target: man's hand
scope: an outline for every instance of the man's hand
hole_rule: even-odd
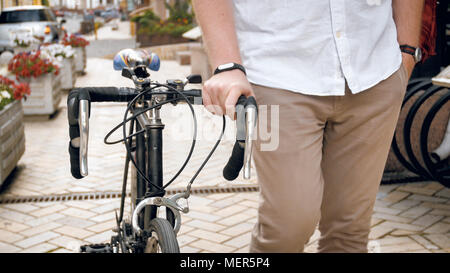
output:
[[[416,63],[415,62],[414,58],[411,54],[403,53],[402,51],[402,61],[405,68],[407,72],[407,76],[408,76],[407,80],[409,80],[410,77],[414,68]]]
[[[235,120],[235,106],[239,97],[242,95],[249,96],[254,96],[252,88],[245,75],[241,70],[234,70],[223,72],[215,75],[205,82],[202,92],[203,103],[207,110],[215,114],[220,115],[227,114],[231,119]]]

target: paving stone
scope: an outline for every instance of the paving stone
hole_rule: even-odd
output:
[[[421,195],[417,194],[413,194],[408,197],[408,199],[413,200],[429,202],[438,203],[445,203],[447,200],[443,198],[434,197]]]
[[[402,217],[394,215],[382,213],[377,213],[373,214],[373,217],[378,218],[383,220],[387,220],[402,223],[409,223],[414,220],[413,219],[404,217]]]
[[[64,209],[66,210],[61,211],[61,213],[67,215],[83,219],[88,219],[97,215],[97,214],[94,213],[86,210],[75,208],[71,207],[73,208]]]
[[[7,219],[13,221],[15,221],[21,223],[26,223],[35,218],[31,216],[23,213],[14,211],[12,210],[3,210],[1,211],[0,212],[0,218]]]
[[[30,228],[21,232],[21,234],[26,236],[29,237],[47,231],[52,230],[61,226],[62,225],[54,222],[51,222],[38,226]]]
[[[416,187],[408,185],[404,186],[401,186],[396,189],[396,190],[401,191],[418,194],[430,196],[434,194],[437,190],[424,187]]]
[[[406,230],[413,231],[420,231],[424,229],[424,227],[415,225],[408,224],[395,222],[389,221],[387,221],[380,224],[379,225],[379,226],[383,226],[388,228],[390,227],[396,229]]]
[[[386,207],[376,206],[374,208],[374,212],[379,212],[379,213],[395,215],[399,214],[402,211],[400,210]]]
[[[420,251],[424,250],[424,247],[419,244],[415,242],[411,243],[398,245],[384,246],[379,247],[381,248],[381,252],[386,253],[404,253],[404,252],[408,253],[412,251]]]
[[[241,248],[245,246],[250,244],[251,237],[251,233],[247,232],[234,238],[224,242],[225,245],[230,246],[237,248]]]
[[[401,213],[401,214],[398,215],[404,217],[412,218],[414,219],[423,215],[431,210],[431,209],[426,207],[420,206],[415,206],[417,207],[413,207]]]
[[[43,243],[30,248],[27,248],[19,252],[20,253],[40,253],[51,252],[52,250],[56,250],[58,247],[54,245],[47,243]]]
[[[177,238],[180,248],[187,245],[188,244],[198,239],[199,238],[187,235],[183,234],[185,235],[177,236]]]
[[[71,226],[81,228],[86,228],[86,227],[94,225],[96,222],[91,221],[86,219],[82,219],[80,218],[68,216],[65,216],[61,218],[54,221],[56,222],[67,226]]]
[[[98,233],[98,232],[102,232],[107,230],[111,230],[117,226],[116,220],[114,219],[109,221],[101,223],[91,226],[88,227],[87,230]]]
[[[443,189],[439,191],[434,195],[440,197],[449,198],[450,200],[450,189],[448,188],[443,188]]]
[[[442,234],[427,234],[423,236],[426,238],[436,245],[444,249],[449,248],[450,248],[450,237],[446,235]]]
[[[194,236],[198,238],[209,240],[217,243],[221,243],[229,239],[231,237],[226,235],[225,235],[200,229],[195,229],[189,233],[190,236]]]
[[[111,230],[100,233],[84,239],[84,241],[86,241],[92,244],[102,243],[106,243],[111,241],[111,236],[115,235],[113,234],[115,233]]]
[[[433,209],[430,213],[430,214],[435,215],[450,216],[450,210],[437,209]]]
[[[411,235],[410,237],[423,246],[427,249],[440,249],[435,245],[433,244],[422,236],[418,235]]]
[[[82,242],[84,241],[71,237],[67,236],[60,236],[48,241],[50,242],[49,243],[63,248],[70,252],[79,252],[80,246],[86,243]]]
[[[424,202],[421,204],[425,207],[436,209],[449,210],[450,210],[450,204],[435,203],[429,202]]]
[[[15,253],[20,251],[23,249],[16,247],[18,246],[13,246],[13,245],[1,242],[0,243],[0,253]]]
[[[184,247],[180,247],[180,252],[183,253],[199,253],[201,250],[200,249],[189,246],[182,246]]]
[[[190,244],[190,246],[192,246],[199,249],[204,250],[208,252],[219,253],[229,253],[236,249],[234,247],[226,246],[222,244],[215,243],[207,240],[200,239]]]
[[[12,243],[20,240],[24,238],[25,237],[21,235],[16,233],[4,230],[0,232],[0,241],[3,242],[8,243]]]
[[[427,215],[422,216],[410,224],[415,225],[417,225],[425,227],[427,227],[437,222],[443,218],[443,216],[438,216],[429,214]]]
[[[45,242],[51,239],[55,238],[59,236],[60,235],[56,233],[51,231],[47,231],[47,232],[42,233],[25,239],[21,241],[16,242],[15,245],[16,245],[23,248],[28,248],[35,245]]]
[[[223,217],[227,217],[237,213],[242,212],[242,211],[248,209],[244,206],[236,205],[234,205],[215,211],[214,214]]]
[[[241,248],[234,251],[233,253],[249,253],[249,246],[245,246]]]
[[[26,203],[21,203],[19,204],[3,204],[2,207],[5,208],[11,209],[16,211],[26,213],[39,209],[40,208],[32,204]]]
[[[243,222],[250,218],[251,218],[251,216],[243,214],[237,214],[224,218],[223,218],[220,220],[216,222],[223,225],[231,226],[241,222]]]
[[[190,211],[188,215],[192,218],[206,221],[213,222],[217,221],[217,220],[221,218],[218,216],[204,213],[195,211]]]
[[[369,235],[369,239],[376,239],[380,238],[394,230],[395,229],[391,227],[387,227],[379,225],[378,226],[372,227],[370,232]]]
[[[384,201],[393,204],[391,203],[396,203],[404,199],[411,194],[399,191],[394,191],[390,193],[387,196],[382,199],[382,201]]]
[[[416,234],[416,231],[411,231],[399,229],[397,229],[390,233],[390,234],[394,236],[402,236]]]
[[[196,219],[191,221],[186,225],[188,225],[192,227],[204,229],[209,231],[216,232],[222,230],[226,228],[226,226],[221,225],[214,223]]]
[[[228,228],[219,232],[222,234],[224,234],[230,236],[235,236],[239,235],[243,233],[250,232],[253,228],[254,225],[252,224],[246,223],[244,222]]]
[[[397,237],[391,236],[387,236],[384,238],[376,240],[380,243],[381,246],[386,246],[397,245],[413,243],[416,242],[407,236],[401,236]]]
[[[194,228],[190,226],[186,225],[184,225],[182,224],[178,233],[178,235],[187,234],[189,234],[190,231],[194,230]]]
[[[372,227],[380,223],[381,222],[385,221],[382,219],[377,218],[372,215],[371,222],[371,227]]]
[[[421,201],[415,200],[406,199],[391,205],[390,207],[395,209],[404,210],[414,207],[421,203]]]
[[[64,215],[57,213],[53,213],[42,217],[38,217],[33,219],[26,222],[27,225],[34,227],[48,223],[53,222],[65,217]]]
[[[66,234],[78,239],[83,239],[94,234],[94,232],[79,228],[70,226],[63,226],[53,230],[61,234]]]
[[[240,205],[241,205],[257,209],[258,207],[258,202],[247,200],[240,203]]]
[[[29,226],[12,221],[3,219],[0,219],[0,230],[7,230],[13,232],[19,232],[28,228],[29,228]]]
[[[383,185],[379,187],[379,192],[383,193],[387,194],[386,195],[394,190],[399,187],[399,185],[393,184],[391,185]]]

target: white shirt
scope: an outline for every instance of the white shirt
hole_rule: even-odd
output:
[[[256,84],[298,92],[311,95],[345,95],[345,80],[352,93],[358,93],[371,87],[390,76],[400,67],[402,59],[397,40],[397,33],[392,12],[392,0],[233,0],[236,32],[243,62],[249,81]]]

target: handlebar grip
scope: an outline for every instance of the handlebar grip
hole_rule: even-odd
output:
[[[231,181],[235,180],[238,176],[243,166],[244,160],[244,147],[242,146],[242,142],[237,140],[234,145],[232,153],[226,165],[223,170],[223,176],[226,180]]]
[[[245,164],[247,164],[244,170],[244,178],[248,180],[250,171],[245,169],[250,167],[249,162],[251,154],[251,150],[252,145],[251,140],[251,135],[249,136],[253,131],[253,128],[248,128],[249,124],[247,124],[248,119],[247,112],[250,108],[254,108],[254,116],[255,120],[251,122],[251,126],[255,126],[257,107],[256,101],[253,96],[246,98],[245,96],[241,95],[238,100],[236,106],[236,111],[237,115],[236,120],[237,133],[236,137],[236,141],[234,145],[232,153],[226,165],[223,170],[223,175],[225,179],[230,181],[234,180],[238,177],[239,173]]]
[[[71,141],[69,141],[69,153],[70,157],[71,173],[74,178],[79,179],[83,178],[82,174],[81,176],[80,165],[80,148],[78,147],[74,147],[71,143]]]

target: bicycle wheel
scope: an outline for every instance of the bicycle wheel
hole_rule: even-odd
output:
[[[179,247],[174,230],[170,223],[166,219],[160,218],[155,218],[150,221],[149,225],[150,231],[151,236],[147,239],[147,243],[144,253],[180,253]]]

